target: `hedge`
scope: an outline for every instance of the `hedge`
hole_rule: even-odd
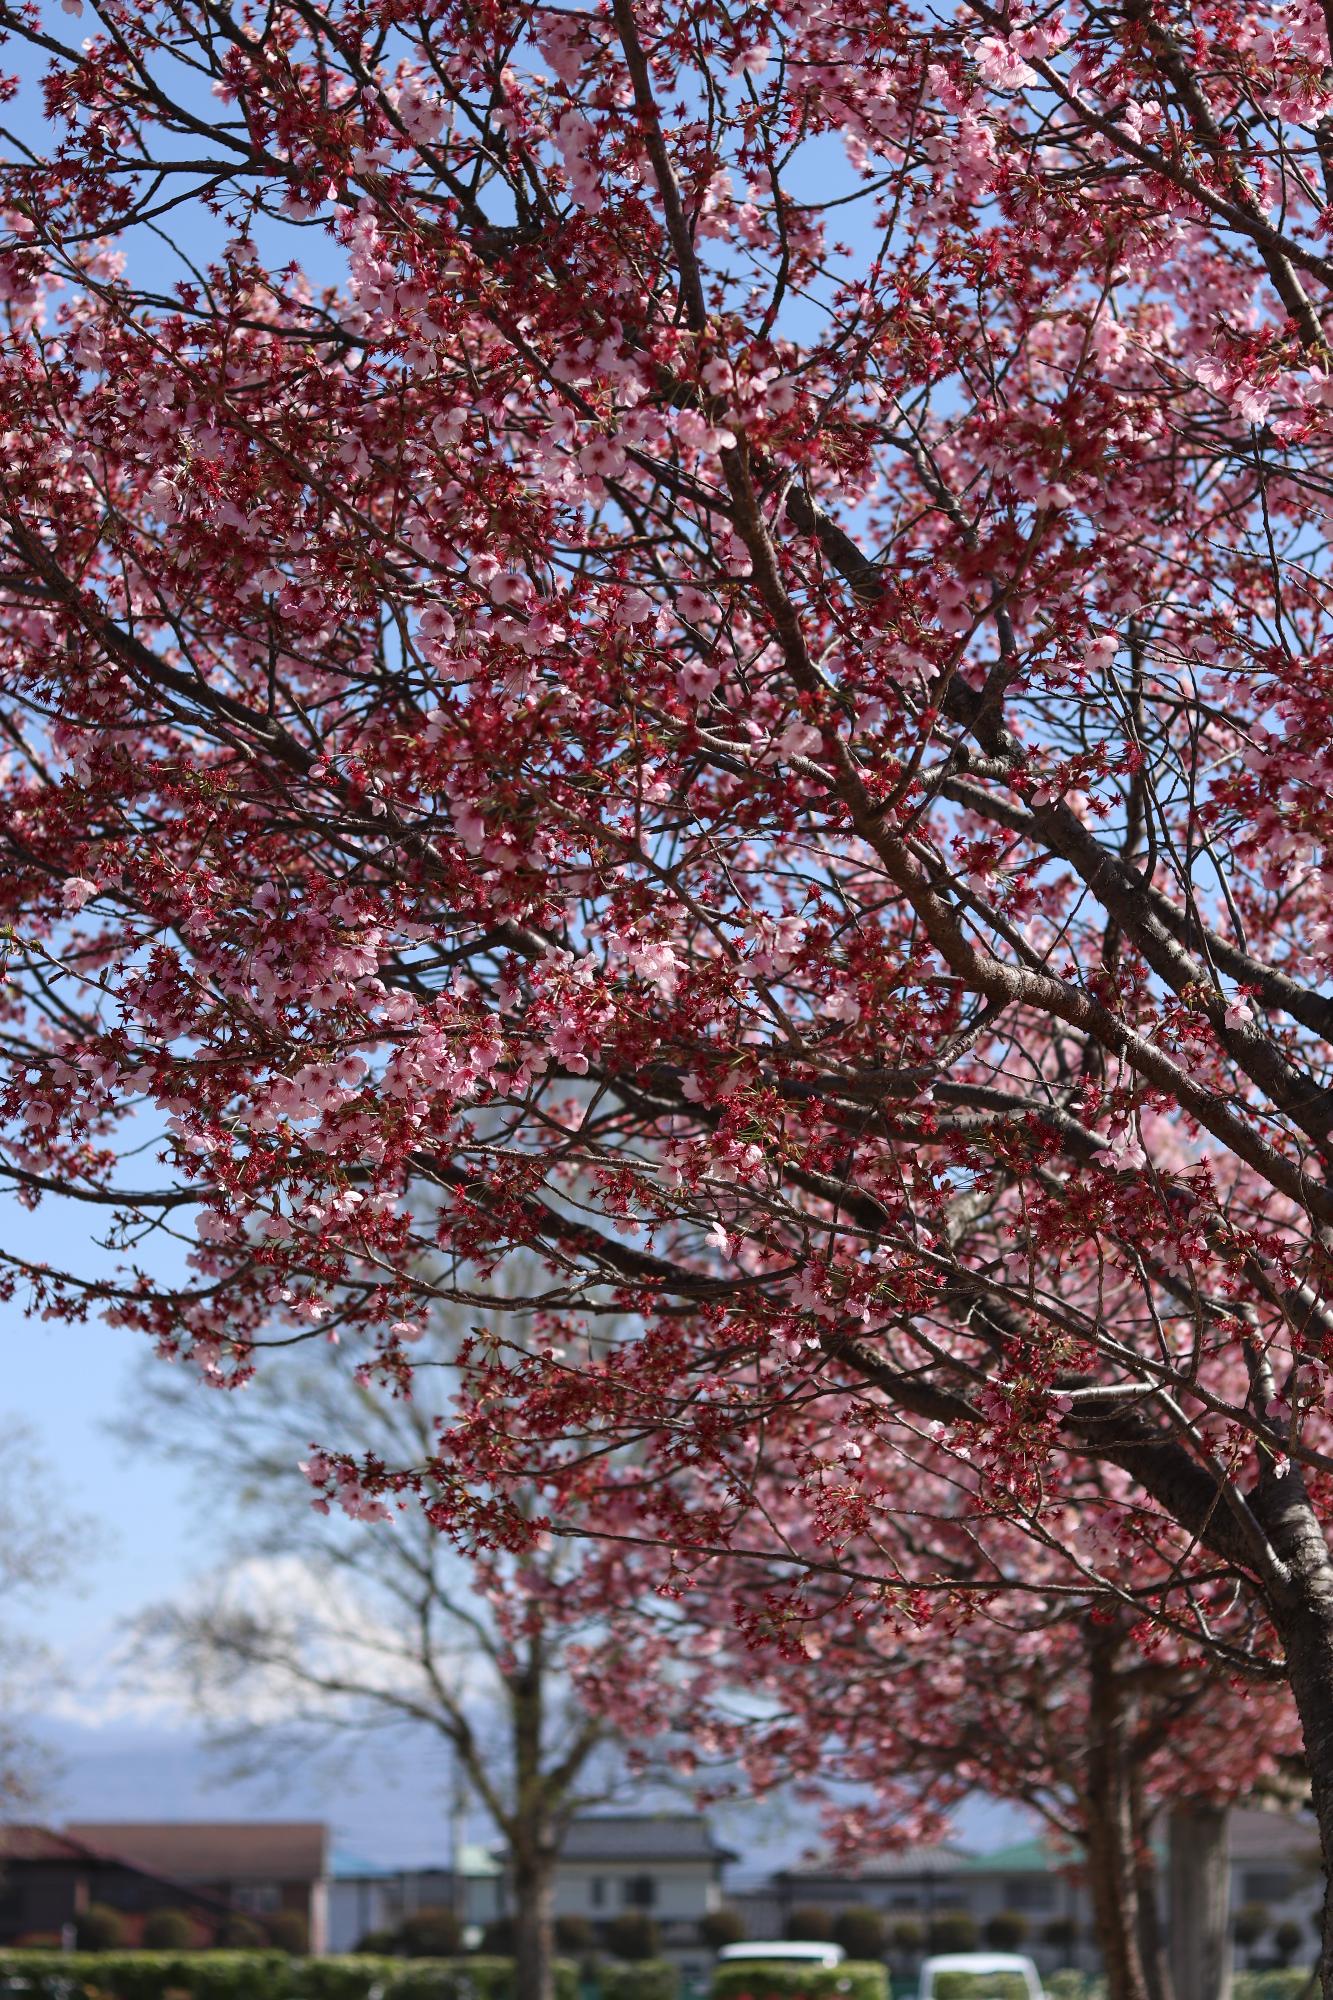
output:
[[[1233,1976],[1232,1987],[1233,2000],[1302,2000],[1302,1996],[1317,1991],[1312,1982],[1312,1974],[1309,1968],[1286,1967],[1260,1971],[1247,1971]]]
[[[956,1969],[936,1972],[932,1978],[932,2000],[1028,2000],[1027,1982],[1021,1974],[1011,1971],[998,1971],[986,1974]]]
[[[446,1960],[390,1960],[391,1969],[380,1990],[380,2000],[512,2000],[514,1965],[513,1958],[479,1955]],[[571,1961],[557,1959],[554,1970],[556,2000],[578,2000],[578,1971]],[[303,1989],[298,1985],[297,2000],[307,2000]]]
[[[35,1950],[0,1952],[0,1986],[37,2000],[166,2000],[166,1996],[189,1995],[191,2000],[369,2000],[373,1990],[376,2000],[512,2000],[513,1960],[479,1956],[438,1960],[389,1958],[366,1955],[293,1961],[287,1954],[272,1952],[145,1952],[67,1953]],[[578,2000],[577,1968],[561,1959],[555,1966],[556,2000]],[[623,2000],[673,2000],[667,1993],[624,1994]]]
[[[888,1970],[880,1963],[847,1960],[834,1968],[757,1960],[724,1962],[715,1969],[711,1988],[712,2000],[889,2000]]]
[[[0,1982],[38,2000],[76,2000],[79,1995],[110,1995],[116,2000],[162,2000],[167,1993],[187,1993],[195,2000],[291,2000],[294,1985],[292,1960],[284,1953],[224,1951],[172,1952],[124,1951],[63,1953],[51,1950],[0,1951]]]
[[[601,2000],[677,2000],[680,1984],[679,1970],[672,1962],[661,1960],[645,1960],[631,1963],[604,1963],[599,1966],[596,1982]]]
[[[381,1987],[404,1969],[405,1961],[395,1957],[363,1953],[353,1955],[310,1959],[294,1968],[294,1992],[303,2000],[366,2000],[372,1988]]]

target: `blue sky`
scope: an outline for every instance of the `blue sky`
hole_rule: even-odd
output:
[[[114,1623],[131,1605],[176,1589],[197,1561],[196,1535],[182,1470],[136,1453],[112,1434],[108,1421],[127,1404],[145,1344],[142,1336],[94,1321],[72,1326],[26,1317],[20,1299],[0,1308],[6,1363],[0,1394],[0,1415],[22,1418],[54,1472],[54,1494],[67,1510],[88,1517],[93,1524],[92,1545],[76,1579],[77,1594],[65,1589],[38,1599],[26,1625],[59,1648],[78,1644],[93,1629]],[[77,1204],[48,1200],[33,1214],[8,1197],[0,1208],[0,1240],[49,1263],[82,1270],[106,1263]]]

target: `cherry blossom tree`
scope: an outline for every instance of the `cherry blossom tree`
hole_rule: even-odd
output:
[[[49,1267],[10,1238],[8,1284],[43,1314],[101,1311],[225,1385],[280,1341],[334,1340],[400,1390],[433,1303],[488,1304],[513,1252],[538,1253],[544,1277],[461,1352],[455,1406],[424,1463],[394,1464],[339,1436],[307,1460],[317,1499],[363,1519],[420,1501],[432,1526],[487,1554],[552,1530],[637,1552],[667,1591],[789,1539],[794,1578],[883,1602],[950,1593],[958,1579],[864,1554],[877,1515],[855,1467],[940,1452],[960,1465],[958,1508],[1048,1542],[1098,1479],[1082,1561],[1145,1623],[1215,1652],[1239,1603],[1270,1629],[1300,1716],[1325,1853],[1333,1853],[1333,1563],[1329,1549],[1330,963],[1329,314],[1333,75],[1325,13],[1303,0],[1243,11],[1229,0],[858,8],[840,0],[602,0],[585,8],[522,0],[64,0],[63,11],[6,1],[15,83],[1,168],[0,677],[5,1176],[18,1197],[86,1204],[122,1265]],[[1333,1996],[1333,1905],[1321,1973]]]
[[[1165,1572],[1146,1546],[1121,1566],[1121,1591],[1087,1589],[1088,1508],[1065,1511],[1066,1547],[1046,1546],[1020,1524],[992,1519],[979,1534],[975,1517],[947,1506],[948,1462],[933,1483],[922,1465],[909,1484],[862,1476],[878,1532],[854,1545],[855,1587],[820,1563],[812,1546],[799,1587],[791,1585],[791,1544],[765,1566],[713,1560],[669,1616],[674,1660],[692,1662],[681,1728],[686,1743],[706,1742],[737,1760],[756,1791],[796,1773],[850,1862],[918,1830],[937,1835],[952,1806],[974,1789],[1026,1806],[1088,1885],[1097,1945],[1112,2000],[1220,2000],[1228,1986],[1226,1809],[1238,1799],[1298,1797],[1301,1735],[1270,1636],[1254,1625],[1253,1608],[1210,1591],[1215,1644],[1147,1622],[1133,1600]],[[877,1569],[884,1580],[913,1571],[930,1587],[876,1599],[865,1583]],[[1169,1937],[1160,1933],[1157,1843],[1169,1845]],[[706,1760],[686,1751],[681,1762],[706,1780]],[[653,1676],[646,1660],[633,1680]]]

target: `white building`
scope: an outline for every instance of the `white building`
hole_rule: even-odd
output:
[[[482,1845],[466,1844],[459,1850],[460,1878],[456,1885],[453,1871],[446,1868],[388,1869],[335,1853],[329,1891],[328,1948],[334,1954],[351,1951],[370,1933],[393,1930],[404,1917],[429,1908],[453,1910],[462,1925],[482,1927],[504,1913],[503,1868]]]
[[[696,1813],[593,1815],[573,1822],[562,1844],[557,1865],[555,1897],[556,1915],[585,1918],[603,1941],[615,1916],[638,1912],[652,1919],[658,1928],[661,1955],[677,1964],[688,1989],[703,1986],[711,1971],[712,1955],[699,1934],[699,1920],[722,1904],[722,1869],[737,1856],[717,1843],[708,1822]]]
[[[1311,1815],[1278,1813],[1250,1808],[1236,1808],[1229,1816],[1230,1891],[1233,1920],[1242,1909],[1257,1908],[1267,1914],[1268,1928],[1253,1947],[1236,1946],[1236,1964],[1272,1962],[1274,1929],[1287,1922],[1301,1926],[1304,1940],[1293,1956],[1296,1964],[1310,1964],[1315,1960],[1323,1889],[1318,1829]]]

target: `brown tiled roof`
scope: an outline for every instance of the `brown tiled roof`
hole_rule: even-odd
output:
[[[64,1831],[73,1841],[124,1860],[135,1868],[180,1882],[227,1882],[252,1879],[292,1882],[318,1880],[326,1873],[327,1828],[320,1822],[79,1822],[69,1824]]]
[[[88,1850],[75,1839],[42,1826],[29,1824],[0,1824],[0,1861],[89,1860]]]

